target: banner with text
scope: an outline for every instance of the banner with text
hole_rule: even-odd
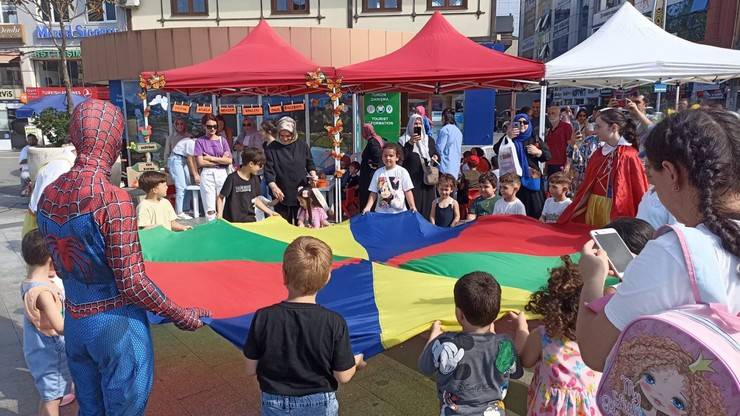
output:
[[[377,134],[387,141],[392,142],[397,142],[400,135],[400,121],[401,117],[400,110],[401,104],[399,92],[393,93],[368,93],[364,95],[364,122],[372,124]]]

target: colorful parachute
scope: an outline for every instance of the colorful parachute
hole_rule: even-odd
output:
[[[469,272],[479,270],[490,272],[502,286],[502,313],[523,308],[531,293],[546,283],[549,269],[560,264],[559,256],[576,253],[588,238],[587,229],[576,225],[546,225],[522,216],[492,216],[455,228],[434,227],[418,214],[410,212],[396,215],[371,214],[353,218],[351,222],[317,230],[293,227],[279,217],[248,224],[233,224],[223,221],[216,221],[182,233],[169,232],[161,227],[140,232],[148,275],[179,304],[203,306],[214,311],[207,324],[238,347],[244,344],[253,314],[257,309],[284,300],[288,292],[283,285],[281,265],[283,251],[292,240],[302,235],[314,236],[326,242],[333,250],[335,262],[330,283],[317,294],[320,304],[341,314],[347,320],[354,352],[371,356],[400,343],[426,330],[432,321],[439,319],[446,325],[455,326],[453,287],[456,279]]]

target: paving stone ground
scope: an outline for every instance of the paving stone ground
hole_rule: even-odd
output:
[[[246,416],[259,414],[259,390],[255,378],[246,376],[243,369],[244,363],[241,351],[206,327],[193,333],[180,331],[171,325],[152,326],[155,355],[155,380],[146,415],[165,416],[239,415]],[[18,152],[0,152],[0,416],[13,415],[35,415],[38,397],[22,354],[22,325],[23,313],[19,289],[20,281],[25,277],[25,267],[20,256],[20,233],[28,199],[19,197],[19,184],[17,168]],[[438,415],[434,382],[414,370],[416,359],[426,339],[420,336],[369,360],[368,367],[357,374],[349,384],[339,388],[340,413],[344,415]],[[526,387],[519,383],[513,383],[507,398],[507,407],[522,414]],[[76,414],[77,409],[75,404],[62,408],[64,416]]]

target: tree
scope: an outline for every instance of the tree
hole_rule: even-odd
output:
[[[100,12],[104,3],[113,3],[115,0],[11,0],[10,2],[33,18],[36,22],[42,25],[49,31],[51,40],[59,53],[62,69],[63,83],[66,91],[68,111],[70,115],[74,108],[72,96],[72,86],[67,63],[67,31],[71,26],[72,20],[89,12]]]
[[[53,146],[57,147],[67,142],[68,131],[70,120],[70,113],[66,112],[59,112],[50,108],[42,111],[38,116],[34,124],[40,129]]]

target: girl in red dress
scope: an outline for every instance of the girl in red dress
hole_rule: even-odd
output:
[[[618,217],[635,217],[638,205],[648,186],[643,164],[639,157],[638,151],[633,146],[636,140],[635,125],[620,110],[608,109],[601,112],[596,120],[596,134],[605,145],[593,152],[588,162],[585,178],[573,202],[563,213],[559,219],[559,223],[573,222],[584,223],[597,227],[602,227]]]

